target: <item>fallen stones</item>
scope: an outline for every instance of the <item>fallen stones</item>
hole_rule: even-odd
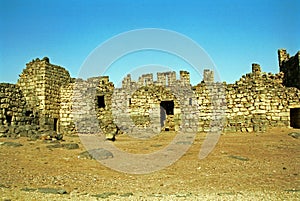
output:
[[[62,148],[63,147],[62,144],[56,143],[55,144],[47,145],[46,147],[50,149],[58,148]]]
[[[293,133],[289,133],[288,135],[296,139],[298,139],[300,136],[300,132],[291,132]]]
[[[38,192],[43,193],[60,194],[67,194],[67,191],[63,189],[48,188],[38,188],[38,190],[37,188]]]
[[[59,148],[64,148],[70,150],[74,149],[78,149],[79,147],[80,146],[76,143],[70,143],[64,144],[56,143],[52,145],[47,145],[46,147],[50,149]]]
[[[30,188],[26,187],[21,189],[22,191],[31,192],[36,192],[36,191],[41,193],[52,194],[67,194],[67,191],[64,189],[48,188]]]
[[[0,142],[0,146],[16,147],[24,146],[20,143],[14,142],[13,142]]]
[[[249,161],[249,159],[245,157],[233,155],[232,155],[228,156],[228,157],[239,160],[244,161]]]
[[[63,135],[59,133],[57,133],[54,131],[47,131],[49,132],[45,132],[44,134],[41,134],[40,139],[43,140],[51,140],[53,141],[57,140],[61,140],[63,139]]]
[[[78,158],[84,159],[88,159],[103,160],[110,158],[113,158],[113,154],[109,151],[105,149],[101,148],[97,149],[94,149],[83,152],[78,155]]]
[[[117,193],[111,192],[106,192],[104,193],[92,195],[93,197],[105,199],[108,198],[113,195],[117,195]]]
[[[78,147],[80,146],[76,143],[69,143],[67,144],[62,144],[62,147],[69,150],[76,149],[80,148]]]

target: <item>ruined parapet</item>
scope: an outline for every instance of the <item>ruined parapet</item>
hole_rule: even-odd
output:
[[[145,75],[141,75],[138,80],[138,87],[147,86],[153,84],[153,74],[143,74]]]
[[[122,83],[122,88],[126,88],[130,86],[131,80],[131,76],[129,73],[127,76],[123,78]]]
[[[214,73],[213,71],[208,69],[204,69],[203,76],[203,82],[207,84],[209,84],[214,82]]]
[[[170,71],[168,72],[158,72],[157,75],[157,85],[162,86],[170,86],[174,85],[177,80],[176,79],[176,72],[174,71]]]
[[[284,79],[283,84],[288,87],[296,87],[296,88],[300,89],[300,51],[299,51],[294,55],[296,56],[290,57],[289,55],[286,51],[285,49],[279,49],[278,51],[278,55],[280,72],[283,72],[284,74]]]
[[[287,61],[290,57],[291,56],[287,53],[286,49],[279,49],[278,52],[278,57],[280,69],[280,71],[284,70],[280,68],[285,67],[281,65],[284,63],[283,62]]]
[[[174,71],[170,72],[166,72],[167,82],[167,86],[171,86],[175,84],[176,80],[176,72]]]
[[[180,81],[181,85],[186,86],[190,86],[190,76],[189,72],[185,71],[180,71]]]
[[[166,78],[165,73],[157,72],[157,82],[159,86],[166,86]]]
[[[99,79],[100,86],[101,85],[105,85],[109,83],[109,76],[101,76]]]
[[[261,68],[259,64],[253,63],[252,66],[252,72],[254,75],[258,75],[258,77],[261,73]]]

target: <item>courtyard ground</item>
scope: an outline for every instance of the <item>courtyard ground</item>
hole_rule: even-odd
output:
[[[289,136],[290,132],[300,132],[300,129],[276,128],[263,133],[228,133],[222,134],[216,146],[207,158],[201,160],[197,157],[206,133],[198,133],[195,140],[188,151],[177,161],[168,167],[153,173],[139,175],[122,173],[105,167],[96,160],[77,158],[81,152],[86,151],[78,136],[65,136],[63,141],[59,144],[75,143],[79,144],[79,149],[67,149],[63,146],[52,146],[58,144],[52,142],[39,140],[33,141],[26,138],[10,139],[12,138],[0,138],[0,198],[7,201],[12,200],[300,200],[300,139]],[[164,132],[159,135],[148,140],[137,140],[121,134],[113,144],[124,151],[134,153],[150,153],[167,145],[175,137],[175,132]],[[19,142],[23,146],[18,146]]]

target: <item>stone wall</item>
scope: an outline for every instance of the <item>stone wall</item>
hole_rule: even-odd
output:
[[[267,128],[274,127],[286,127],[290,126],[290,109],[300,107],[300,91],[293,87],[286,87],[283,85],[284,73],[275,74],[262,72],[259,64],[253,64],[251,73],[243,75],[241,79],[233,84],[219,83],[215,83],[213,72],[209,70],[204,70],[204,78],[202,82],[196,86],[192,88],[193,93],[184,96],[183,101],[177,100],[176,97],[182,97],[181,92],[183,88],[180,82],[182,77],[178,80],[174,79],[173,72],[158,73],[158,82],[143,82],[143,78],[152,78],[148,80],[153,80],[153,76],[148,74],[140,77],[138,82],[132,81],[129,74],[123,81],[123,88],[117,89],[115,94],[116,102],[115,107],[122,111],[115,112],[120,124],[124,126],[134,123],[133,126],[148,127],[151,123],[151,112],[162,120],[161,114],[155,114],[155,108],[159,108],[161,102],[167,100],[174,101],[174,115],[166,115],[166,120],[163,129],[167,128],[171,130],[179,131],[182,124],[182,116],[183,112],[180,107],[186,108],[196,100],[196,104],[193,109],[186,113],[197,113],[198,125],[190,124],[190,127],[198,126],[198,131],[203,131],[208,132],[214,129],[222,129],[226,132],[235,132],[239,131],[244,132],[264,132]],[[172,78],[169,87],[165,81],[168,76]],[[156,121],[155,128],[161,128]],[[224,128],[220,128],[222,123],[224,123]],[[185,92],[192,91],[188,88]],[[223,114],[225,118],[221,118]],[[125,115],[126,113],[131,115]]]
[[[72,111],[73,109],[73,97],[74,91],[73,93],[75,82],[75,80],[72,80],[69,84],[64,86],[60,88],[60,93],[61,95],[60,100],[61,98],[60,107],[59,115],[60,113],[59,122],[59,132],[66,134],[72,134],[76,132],[73,117]]]
[[[294,87],[299,87],[299,52],[293,57],[289,57],[285,50],[279,50],[279,63],[281,72],[277,74],[264,73],[258,64],[252,64],[252,72],[242,76],[235,84],[218,83],[214,82],[214,71],[204,70],[202,82],[195,86],[191,86],[189,73],[185,71],[180,71],[178,80],[175,72],[163,72],[157,73],[155,82],[152,74],[141,75],[137,81],[132,80],[129,74],[123,79],[121,88],[114,88],[114,84],[110,82],[108,76],[93,77],[86,80],[70,78],[68,71],[61,67],[49,63],[48,58],[34,60],[26,65],[16,85],[12,84],[0,84],[0,133],[20,133],[24,131],[25,135],[33,134],[39,131],[52,130],[66,134],[79,133],[98,133],[103,131],[111,140],[119,130],[129,133],[157,133],[163,130],[169,130],[186,132],[222,130],[226,132],[233,132],[240,131],[244,132],[263,131],[270,127],[290,127],[290,108],[300,108],[300,90]],[[17,127],[24,128],[16,131]]]
[[[281,72],[285,73],[284,74],[283,84],[288,87],[297,87],[299,90],[300,88],[300,51],[299,51],[294,55],[296,56],[290,57],[290,56],[285,49],[280,49],[279,48],[278,53],[280,72]]]
[[[122,88],[115,89],[113,96],[113,114],[117,125],[127,132],[134,133],[156,133],[162,130],[187,131],[197,131],[198,108],[192,103],[195,97],[191,87],[189,73],[185,71],[180,71],[180,78],[176,79],[176,72],[171,72],[157,73],[157,81],[153,81],[153,74],[141,75],[137,82],[131,80],[131,76],[127,75],[122,82]],[[184,125],[190,125],[187,127]]]
[[[107,134],[107,136],[111,136],[111,133],[116,133],[116,127],[113,121],[111,106],[112,95],[114,90],[114,86],[112,82],[109,82],[108,76],[101,76],[99,77],[90,78],[87,80],[79,79],[75,79],[67,85],[60,89],[61,98],[60,109],[60,124],[59,131],[66,134],[71,134],[76,132],[85,133],[96,133],[101,131]]]
[[[287,88],[282,85],[284,74],[282,73],[275,74],[261,72],[260,68],[258,64],[252,64],[252,73],[247,74],[234,84],[230,85],[227,85],[226,90],[227,108],[227,119],[225,131],[264,131],[269,127],[288,127],[290,120],[290,108],[296,107],[300,107],[300,91],[295,88]]]
[[[27,107],[25,98],[22,92],[18,86],[14,84],[0,83],[0,136],[11,136],[11,137],[20,135],[21,136],[30,136],[35,134],[38,129],[38,114],[34,113],[31,109]]]

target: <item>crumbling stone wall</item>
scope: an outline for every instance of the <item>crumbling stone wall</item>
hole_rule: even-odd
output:
[[[98,84],[97,79],[91,78],[87,80],[80,79],[76,79],[60,89],[62,96],[61,95],[60,112],[60,132],[64,133],[69,134],[77,132],[84,133],[94,133],[98,131],[97,123],[92,122],[96,115],[95,108],[95,102],[96,88]]]
[[[284,74],[283,84],[288,87],[295,87],[299,89],[300,89],[300,51],[299,51],[294,55],[296,56],[290,57],[290,56],[285,49],[279,49],[278,51],[278,55],[280,71],[281,72],[285,73]]]
[[[299,71],[299,52],[293,57],[289,57],[285,50],[279,50],[279,56],[280,74],[263,73],[258,64],[252,64],[252,72],[242,76],[241,79],[232,84],[214,82],[214,73],[206,69],[203,74],[203,81],[194,87],[191,86],[189,73],[181,70],[178,80],[175,72],[158,72],[156,82],[151,74],[141,75],[137,81],[133,81],[129,74],[123,79],[121,88],[115,88],[108,76],[93,77],[86,80],[70,78],[68,71],[61,67],[51,64],[48,58],[34,60],[26,65],[16,85],[10,84],[0,84],[0,133],[24,133],[21,135],[29,135],[43,131],[55,130],[64,134],[79,133],[95,133],[104,132],[111,140],[119,129],[129,133],[149,133],[153,132],[157,133],[163,130],[170,130],[186,132],[222,130],[233,132],[240,131],[244,132],[259,131],[264,131],[269,127],[285,127],[290,126],[290,109],[295,108],[300,108]]]
[[[99,125],[102,131],[107,134],[107,137],[112,138],[115,133],[116,135],[117,129],[117,128],[115,124],[114,123],[114,119],[112,113],[112,98],[114,90],[114,85],[113,83],[109,81],[109,77],[107,76],[102,76],[100,77],[99,78],[99,85],[97,86],[96,93],[96,99],[97,97],[96,104],[97,102],[96,107],[97,118],[99,122]]]
[[[0,136],[8,136],[15,137],[19,135],[22,136],[30,136],[36,134],[38,127],[37,122],[38,124],[38,114],[33,113],[33,111],[28,108],[26,104],[26,101],[21,90],[17,85],[13,84],[4,83],[0,83]]]
[[[66,134],[72,134],[76,132],[73,117],[72,111],[73,109],[73,101],[74,103],[73,96],[74,93],[73,93],[75,82],[74,78],[69,84],[64,86],[60,88],[60,95],[61,93],[60,100],[61,100],[60,104],[60,108],[59,115],[60,113],[59,120],[59,132]]]
[[[77,132],[84,133],[97,133],[101,131],[109,135],[112,133],[116,133],[116,127],[113,121],[113,118],[111,108],[112,103],[111,103],[114,86],[112,82],[109,82],[108,76],[102,76],[90,78],[86,80],[80,79],[74,79],[67,85],[61,88],[60,119],[60,132],[70,134]]]
[[[290,116],[290,108],[300,106],[300,91],[295,88],[287,88],[282,85],[284,73],[273,74],[261,72],[259,64],[252,64],[252,73],[247,74],[234,84],[230,84],[226,86],[227,110],[227,118],[225,131],[249,131],[247,132],[256,131],[264,131],[269,127],[285,127],[289,126]]]
[[[198,110],[193,103],[192,99],[195,99],[190,83],[189,73],[185,71],[180,71],[180,79],[176,80],[176,73],[174,72],[157,73],[157,81],[153,81],[153,75],[151,74],[141,75],[137,82],[131,80],[131,76],[127,75],[122,82],[122,88],[115,89],[113,97],[113,113],[115,118],[116,124],[120,126],[124,131],[131,132],[134,130],[136,132],[152,132],[156,133],[162,130],[189,131],[197,131],[197,126]],[[189,125],[188,128],[183,125]]]
[[[153,83],[146,86],[140,88],[136,91],[131,94],[131,98],[129,100],[129,109],[130,117],[136,126],[144,127],[148,127],[152,123],[150,117],[151,116],[150,112],[152,111],[152,107],[161,107],[160,104],[163,101],[173,101],[173,110],[172,114],[165,114],[165,123],[161,122],[162,129],[167,130],[171,130],[176,131],[180,130],[174,125],[179,126],[180,124],[180,106],[178,101],[170,89],[168,89],[162,86],[155,86]],[[172,102],[169,103],[172,104]],[[161,111],[164,112],[166,111]]]

